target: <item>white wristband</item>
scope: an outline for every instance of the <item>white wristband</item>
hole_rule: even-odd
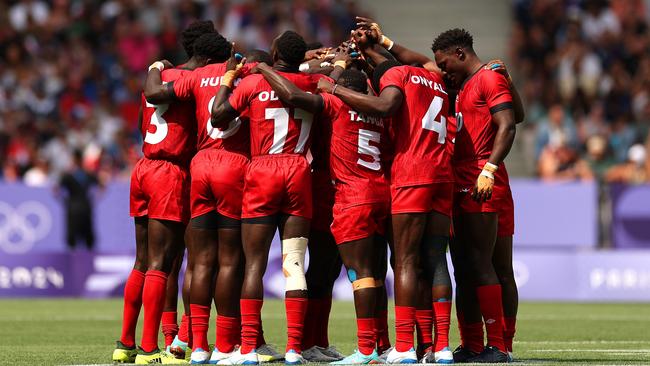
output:
[[[321,63],[320,66],[322,68],[332,66],[332,64],[330,62],[326,61],[325,61]]]
[[[154,68],[158,69],[159,71],[163,71],[165,67],[163,63],[159,61],[157,61],[155,62],[149,66],[148,71],[150,71]]]
[[[487,177],[493,180],[495,179],[493,173],[485,169],[483,169],[480,175]]]
[[[300,71],[302,72],[307,70],[309,69],[309,65],[306,61],[305,63],[300,64],[299,68],[299,72]]]
[[[494,163],[486,162],[487,163],[483,166],[486,167],[493,169],[495,172],[498,168],[498,165],[492,164]]]

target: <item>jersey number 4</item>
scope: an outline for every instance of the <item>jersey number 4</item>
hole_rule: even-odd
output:
[[[438,143],[445,144],[447,132],[446,127],[446,116],[439,115],[442,109],[444,100],[440,96],[435,96],[428,108],[427,112],[422,119],[422,128],[428,130],[434,131],[438,133]]]
[[[274,128],[273,143],[268,153],[271,154],[280,154],[284,152],[284,147],[288,133],[289,127],[289,108],[265,108],[265,119],[274,121]],[[299,137],[294,153],[303,153],[309,136],[313,119],[313,115],[305,110],[299,109],[295,109],[293,115],[294,120],[301,120]]]

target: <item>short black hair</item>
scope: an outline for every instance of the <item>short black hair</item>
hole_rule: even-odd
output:
[[[323,47],[323,45],[321,42],[315,41],[317,42],[312,42],[307,44],[307,50],[314,50],[319,49]]]
[[[214,32],[212,33],[207,33],[200,36],[194,43],[193,51],[195,55],[207,58],[211,60],[211,62],[216,63],[224,62],[230,58],[232,48],[232,44],[226,40],[223,36],[218,33]]]
[[[367,81],[367,77],[365,73],[361,71],[353,69],[347,69],[342,72],[337,81],[337,84],[361,93],[367,93],[368,87]]]
[[[464,48],[473,51],[473,37],[467,30],[458,28],[454,28],[446,31],[438,35],[433,42],[431,49],[434,53],[437,51],[446,51],[452,48]]]
[[[376,66],[373,72],[372,79],[372,86],[378,94],[380,91],[380,81],[382,76],[391,68],[396,67],[402,65],[398,61],[392,60],[387,60]]]
[[[286,31],[277,39],[276,48],[280,59],[292,65],[298,65],[303,61],[307,50],[307,46],[302,36],[293,31]]]
[[[211,33],[216,32],[214,25],[212,21],[195,21],[188,26],[181,34],[181,43],[188,57],[192,57],[194,53],[193,43],[202,35],[206,33]]]
[[[256,62],[265,63],[269,65],[273,65],[273,61],[271,55],[267,52],[262,50],[256,49],[247,52],[245,55],[247,62],[252,62],[250,63]]]

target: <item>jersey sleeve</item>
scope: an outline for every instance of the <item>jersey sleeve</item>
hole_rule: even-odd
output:
[[[380,88],[379,93],[381,93],[385,88],[390,86],[394,86],[403,91],[404,85],[404,77],[405,77],[403,69],[399,67],[393,67],[387,71],[381,78],[380,83]]]
[[[186,100],[191,99],[192,95],[192,90],[196,76],[196,72],[190,72],[184,74],[173,82],[173,89],[176,96],[179,100]]]
[[[340,99],[328,93],[322,93],[318,94],[323,98],[323,110],[321,115],[326,117],[330,120],[333,120],[334,115],[340,108]]]
[[[250,104],[250,100],[260,79],[254,76],[249,76],[244,78],[234,90],[228,100],[233,109],[240,113],[244,112]]]
[[[493,71],[487,71],[481,82],[482,92],[491,114],[504,110],[513,108],[511,91],[507,79],[502,75]]]

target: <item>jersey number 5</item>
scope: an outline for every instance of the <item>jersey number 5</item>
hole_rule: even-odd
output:
[[[370,155],[373,159],[372,163],[359,158],[357,162],[360,165],[372,170],[377,171],[381,169],[380,158],[380,149],[376,146],[370,145],[370,140],[378,144],[380,143],[380,138],[381,136],[379,132],[371,131],[363,129],[359,129],[358,142],[358,154]]]
[[[168,109],[170,105],[166,104],[154,105],[146,101],[146,108],[154,108],[154,112],[150,119],[150,127],[152,124],[156,128],[154,133],[152,133],[147,130],[144,140],[145,143],[153,145],[162,142],[168,133],[168,125],[166,121],[162,116]]]
[[[438,143],[445,144],[447,132],[446,127],[446,117],[441,115],[440,114],[439,119],[440,120],[436,119],[442,110],[444,99],[438,96],[435,96],[428,108],[428,109],[422,120],[422,128],[428,130],[434,131],[438,133]]]

